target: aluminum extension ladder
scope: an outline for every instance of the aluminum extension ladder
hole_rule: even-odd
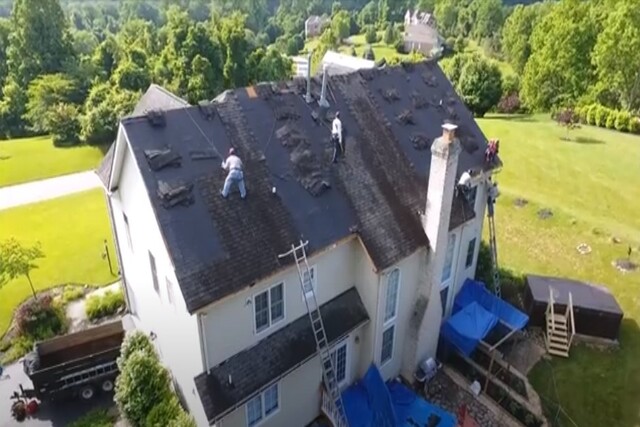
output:
[[[323,322],[312,281],[311,273],[306,254],[306,247],[309,241],[303,242],[301,240],[298,246],[292,244],[291,250],[278,256],[282,258],[293,255],[295,260],[303,295],[312,327],[317,349],[320,356],[323,373],[323,378],[325,386],[334,405],[333,411],[335,427],[348,427],[348,423],[345,410],[337,380],[335,368],[325,331]]]
[[[501,298],[501,290],[500,277],[498,263],[498,256],[494,214],[495,208],[495,201],[498,195],[497,185],[493,184],[489,189],[489,193],[487,202],[487,206],[490,240],[490,246],[492,265],[492,271],[494,292],[497,297]]]

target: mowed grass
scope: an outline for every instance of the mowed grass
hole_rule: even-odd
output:
[[[109,271],[107,260],[102,260],[103,240],[107,239],[114,271],[118,271],[117,260],[113,245],[104,196],[101,190],[93,190],[76,194],[52,200],[0,211],[0,241],[12,237],[25,244],[41,243],[45,258],[36,261],[38,268],[30,274],[37,291],[69,283],[100,285],[107,284],[117,279]],[[0,286],[0,337],[4,334],[9,325],[15,308],[31,294],[27,278],[19,277]]]
[[[560,140],[566,135],[564,130],[543,116],[516,118],[486,118],[478,121],[487,138],[500,138],[500,151],[504,166],[497,176],[502,195],[498,202],[496,218],[500,265],[521,274],[532,273],[570,277],[604,285],[612,290],[625,314],[620,336],[620,349],[616,351],[602,351],[584,346],[573,346],[569,360],[554,357],[551,362],[541,361],[530,374],[530,380],[540,395],[553,425],[571,427],[575,425],[582,427],[613,425],[623,427],[640,426],[640,303],[640,272],[625,274],[619,272],[610,264],[614,259],[625,258],[629,244],[635,249],[631,259],[640,264],[640,207],[640,137],[589,127],[570,132],[571,141]],[[580,256],[575,249],[580,242],[592,246],[592,254]],[[546,220],[538,219],[537,211],[543,208],[552,209],[554,216]],[[514,206],[515,197],[527,199],[530,203],[522,208]],[[613,235],[623,241],[617,245],[610,240]]]
[[[104,155],[98,146],[81,146],[65,148],[54,147],[50,137],[37,137],[35,138],[19,139],[0,141],[0,187],[17,184],[93,169],[97,167]]]

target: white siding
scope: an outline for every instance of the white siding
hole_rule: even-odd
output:
[[[196,317],[188,314],[171,262],[159,229],[141,176],[128,149],[124,157],[118,190],[113,193],[111,198],[115,229],[123,262],[122,266],[127,282],[127,291],[131,301],[133,318],[137,328],[149,333],[154,332],[157,336],[155,343],[159,351],[163,363],[170,368],[176,384],[180,390],[190,411],[195,415],[200,425],[204,422],[204,415],[199,398],[195,389],[193,378],[203,371],[198,325]],[[149,250],[156,260],[160,294],[154,290],[149,263]],[[133,250],[129,247],[123,213],[127,215]],[[166,279],[173,284],[173,304],[169,303]]]
[[[315,357],[279,380],[279,410],[259,424],[262,427],[299,426],[307,425],[320,414],[322,374],[319,357]],[[361,355],[362,346],[356,342],[355,336],[362,336],[361,329],[353,331],[346,339],[348,347],[348,354],[347,385],[358,378],[357,371],[357,365]],[[217,427],[247,427],[246,405],[244,403],[217,423]]]
[[[297,271],[295,265],[286,270],[258,283],[254,286],[222,300],[216,303],[206,310],[206,315],[204,320],[209,363],[209,367],[215,366],[235,354],[252,346],[258,341],[308,313],[303,298]],[[331,249],[309,258],[309,264],[316,267],[317,292],[316,296],[320,306],[355,285],[354,253],[359,245],[354,239],[336,245]],[[285,319],[256,334],[254,316],[254,296],[281,282],[284,283]],[[223,326],[234,325],[233,329]]]

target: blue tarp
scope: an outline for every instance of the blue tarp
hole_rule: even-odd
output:
[[[528,322],[529,317],[505,301],[499,298],[486,289],[485,285],[481,282],[468,279],[463,284],[462,288],[456,296],[454,302],[453,312],[456,313],[473,302],[477,302],[486,310],[495,315],[506,324],[516,329],[521,329],[525,327]]]
[[[456,421],[454,416],[443,410],[430,404],[401,383],[395,381],[385,384],[376,366],[372,365],[362,379],[345,390],[342,394],[343,402],[350,427],[412,427],[425,425],[430,416],[436,416],[440,418],[440,423],[435,427],[455,427]]]
[[[452,316],[442,325],[441,332],[442,336],[464,354],[469,355],[477,346],[480,340],[484,338],[498,322],[498,317],[489,312],[476,302],[472,302]]]

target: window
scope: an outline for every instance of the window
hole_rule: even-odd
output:
[[[125,231],[128,245],[130,250],[133,251],[133,247],[132,242],[130,228],[128,219],[127,215],[123,213],[123,217],[125,226]]]
[[[477,196],[478,187],[476,186],[472,186],[465,194],[468,202],[475,211],[475,204]]]
[[[445,258],[445,262],[442,274],[441,282],[444,282],[450,279],[452,271],[453,258],[455,246],[455,234],[450,234],[449,236]]]
[[[387,281],[387,286],[385,307],[385,311],[384,322],[386,323],[392,320],[396,317],[397,309],[398,298],[399,288],[399,278],[400,274],[399,269],[395,268],[388,276]]]
[[[169,304],[173,305],[174,303],[173,285],[169,279],[167,278],[165,278],[166,283],[167,297]]]
[[[395,325],[392,325],[385,330],[384,330],[382,339],[381,360],[382,365],[389,361],[392,357],[393,353],[394,337],[395,329]]]
[[[282,282],[254,296],[254,302],[253,300],[256,333],[263,331],[284,318],[284,287]]]
[[[279,401],[278,384],[276,383],[266,389],[261,393],[249,401],[246,406],[247,420],[247,425],[251,427],[256,425],[277,411],[279,407]]]
[[[159,286],[159,282],[157,274],[156,264],[155,259],[151,252],[149,251],[148,253],[150,265],[153,284],[155,290],[158,295],[160,291]]]
[[[449,290],[450,286],[446,286],[446,287],[441,289],[440,292],[441,301],[442,307],[442,316],[443,318],[446,314],[448,295]]]
[[[468,268],[472,265],[474,257],[476,242],[476,238],[474,238],[469,241],[468,248],[466,256],[465,267]]]
[[[335,370],[337,383],[342,384],[346,380],[347,376],[347,342],[337,345],[332,352],[331,355],[333,366]]]
[[[303,271],[303,278],[304,298],[309,298],[313,294],[310,292],[317,292],[317,282],[316,267],[314,266],[310,266],[308,274],[307,271]]]

